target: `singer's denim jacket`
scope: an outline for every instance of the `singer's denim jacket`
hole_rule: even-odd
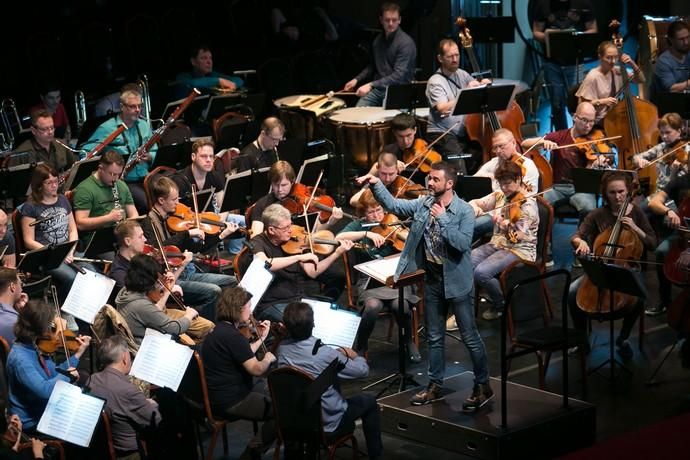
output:
[[[443,264],[445,299],[461,297],[471,293],[473,286],[473,268],[471,260],[471,247],[475,216],[471,206],[454,194],[451,202],[445,213],[436,218],[441,228],[441,233],[446,245],[447,258]],[[434,202],[434,198],[430,196],[423,196],[415,200],[395,199],[380,181],[373,185],[372,191],[375,197],[384,208],[401,218],[412,217],[411,227],[396,272],[395,277],[396,281],[401,274],[412,272],[425,266],[425,259],[423,238],[426,225],[430,217],[430,210]]]

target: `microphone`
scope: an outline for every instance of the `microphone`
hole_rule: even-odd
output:
[[[364,228],[372,228],[377,226],[381,224],[380,222],[374,222],[372,223],[365,223],[361,224],[361,227]]]
[[[323,343],[321,339],[317,339],[312,350],[312,355],[316,355],[318,351],[319,348],[325,345],[325,343]]]

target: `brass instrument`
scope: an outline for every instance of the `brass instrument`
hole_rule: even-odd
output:
[[[82,90],[78,90],[74,92],[74,97],[75,109],[77,134],[81,132],[81,130],[87,119],[86,105],[85,96]]]
[[[138,85],[140,86],[142,98],[142,117],[151,127],[151,103],[149,89],[148,79],[146,75],[142,74],[137,82]]]
[[[15,134],[20,132],[22,129],[21,120],[18,113],[15,101],[11,98],[5,98],[0,105],[0,120],[1,124],[0,129],[0,147],[2,151],[12,150],[14,148]]]

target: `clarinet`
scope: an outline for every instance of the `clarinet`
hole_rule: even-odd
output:
[[[119,192],[117,186],[117,181],[113,184],[112,188],[113,202],[113,209],[118,209],[118,210],[122,208]]]

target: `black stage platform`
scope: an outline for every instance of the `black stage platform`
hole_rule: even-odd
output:
[[[508,383],[508,428],[501,429],[500,379],[490,378],[495,397],[475,414],[462,413],[462,402],[470,394],[473,384],[473,372],[465,372],[446,379],[444,384],[445,396],[443,400],[424,406],[411,406],[409,400],[417,388],[380,399],[382,431],[436,447],[483,459],[524,458],[549,458],[594,444],[596,429],[596,411],[594,405],[571,398],[568,409],[562,408],[563,396],[514,383]]]

